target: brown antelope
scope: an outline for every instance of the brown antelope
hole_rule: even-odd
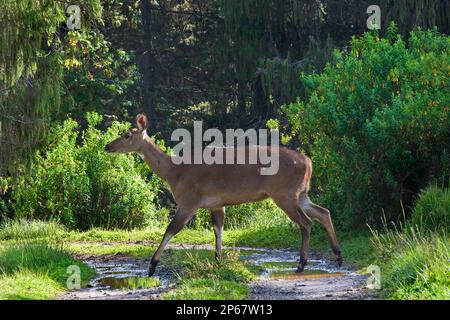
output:
[[[127,153],[135,152],[141,155],[154,172],[169,184],[178,208],[164,235],[161,243],[152,257],[149,268],[149,276],[153,275],[164,249],[172,237],[177,234],[194,215],[199,208],[211,209],[213,226],[215,235],[215,256],[218,260],[221,255],[222,235],[225,216],[225,206],[260,201],[270,197],[288,216],[295,223],[299,225],[302,237],[299,266],[296,272],[302,272],[307,262],[312,220],[316,220],[324,226],[328,234],[332,250],[336,256],[339,267],[342,263],[341,253],[337,241],[329,211],[311,202],[308,196],[309,185],[312,172],[312,162],[308,157],[286,148],[279,148],[279,170],[275,175],[260,175],[261,164],[174,164],[169,156],[158,147],[146,133],[148,122],[147,117],[143,114],[139,114],[136,119],[137,126],[105,146],[107,152]],[[268,148],[269,154],[271,147],[256,146],[259,148]]]

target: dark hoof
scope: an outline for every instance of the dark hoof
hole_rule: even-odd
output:
[[[341,267],[343,263],[343,258],[340,256],[338,256],[336,261],[337,261],[338,266]]]
[[[296,271],[298,273],[299,273],[303,272],[305,267],[307,263],[307,260],[303,258],[300,258],[300,262],[298,267]]]
[[[148,271],[148,277],[152,277],[155,272],[156,268],[152,268],[150,267]]]
[[[150,264],[148,272],[148,276],[151,277],[155,272],[157,266],[159,262],[160,261],[155,261],[154,263],[153,260]]]
[[[302,273],[304,270],[304,266],[298,266],[297,270],[296,268],[296,273]]]

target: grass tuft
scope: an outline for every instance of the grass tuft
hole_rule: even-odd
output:
[[[444,233],[429,232],[421,231],[415,227],[406,226],[400,230],[390,230],[386,229],[381,233],[374,231],[372,241],[373,245],[378,256],[382,273],[382,293],[386,298],[408,300],[450,299],[450,237]]]
[[[48,222],[41,221],[37,220],[11,220],[4,223],[0,228],[0,240],[15,240],[38,239],[58,239],[62,237],[65,233],[65,229],[62,225],[52,221]]]
[[[68,267],[75,265],[80,268],[81,285],[85,285],[94,273],[89,267],[73,258],[61,245],[48,242],[33,240],[35,241],[17,242],[11,242],[4,244],[0,247],[0,299],[46,299],[55,298],[58,294],[67,290],[67,279],[73,273],[68,273]]]

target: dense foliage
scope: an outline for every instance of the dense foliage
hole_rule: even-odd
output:
[[[46,220],[53,219],[59,221],[68,227],[83,230],[93,227],[100,227],[108,229],[117,228],[133,228],[151,224],[155,214],[155,208],[153,204],[157,184],[145,182],[146,170],[141,160],[129,155],[109,155],[104,150],[105,143],[109,141],[129,126],[115,121],[106,132],[102,132],[94,127],[102,121],[102,117],[94,113],[89,113],[87,119],[90,127],[79,133],[77,123],[70,119],[55,127],[52,132],[52,143],[48,149],[37,156],[30,174],[21,179],[13,197],[15,213],[18,218],[30,218]]]
[[[412,224],[418,227],[422,230],[430,230],[435,231],[450,230],[450,189],[442,189],[435,185],[432,185],[425,189],[420,195],[412,211]]]
[[[315,165],[315,185],[321,196],[321,203],[331,208],[341,226],[360,225],[379,222],[383,211],[389,219],[401,216],[401,201],[408,208],[415,196],[431,179],[447,184],[450,177],[450,108],[450,89],[448,79],[450,60],[450,39],[436,31],[421,31],[413,32],[407,42],[395,34],[395,27],[391,25],[390,36],[381,39],[375,34],[366,34],[360,38],[354,38],[349,53],[336,52],[334,62],[327,66],[323,74],[304,76],[303,80],[309,89],[309,101],[292,104],[285,110],[300,140],[309,152]]]
[[[292,102],[297,96],[304,97],[304,86],[297,80],[299,72],[321,72],[334,47],[345,48],[351,35],[360,35],[366,31],[367,7],[373,3],[368,0],[332,0],[310,1],[284,0],[239,0],[233,1],[211,0],[156,1],[146,0],[87,0],[77,1],[81,14],[81,29],[68,29],[67,1],[39,0],[3,0],[0,4],[0,131],[0,172],[4,175],[14,174],[17,162],[29,161],[34,150],[44,147],[53,120],[64,119],[67,112],[80,123],[86,111],[95,111],[104,114],[114,114],[129,121],[137,111],[144,110],[151,116],[151,127],[161,132],[163,138],[167,139],[174,127],[189,126],[193,119],[201,118],[211,127],[262,127],[268,118],[274,117],[282,104]],[[430,28],[436,26],[443,32],[449,32],[449,2],[438,0],[391,1],[377,1],[381,8],[383,33],[390,21],[396,21],[402,34],[406,34],[415,27]]]
[[[124,0],[84,0],[77,3],[81,10],[81,29],[69,30],[66,1],[1,1],[0,35],[0,217],[20,215],[48,217],[57,214],[69,225],[87,228],[91,225],[106,225],[92,217],[102,215],[99,211],[83,223],[70,215],[84,215],[90,202],[91,210],[102,207],[90,186],[96,179],[95,188],[105,184],[108,161],[99,150],[99,167],[83,157],[79,142],[95,129],[85,121],[87,111],[116,116],[121,120],[129,120],[143,108],[150,116],[151,131],[167,140],[174,128],[192,126],[193,120],[203,119],[207,127],[230,128],[261,128],[273,117],[272,123],[286,125],[285,115],[279,113],[282,105],[299,99],[287,109],[287,117],[299,139],[290,139],[287,131],[282,140],[294,148],[303,147],[313,158],[315,165],[314,191],[321,196],[320,203],[331,208],[340,226],[363,225],[377,220],[383,209],[388,217],[397,218],[402,202],[408,212],[418,192],[431,180],[447,185],[449,172],[448,117],[448,38],[434,31],[414,33],[408,40],[401,40],[388,26],[391,21],[397,22],[399,34],[405,36],[417,26],[426,29],[437,27],[445,34],[449,32],[449,2],[436,0],[378,1],[382,12],[381,39],[369,34],[359,38],[366,30],[367,7],[372,4],[369,0],[324,0],[320,1],[272,0],[188,0],[178,1]],[[42,194],[53,194],[59,187],[44,174],[52,161],[66,185],[65,189],[71,196],[61,196],[57,203],[41,201],[43,196],[19,197],[26,185],[40,186]],[[258,215],[269,209],[265,205],[230,208],[228,227],[245,225],[245,212],[251,211]],[[57,126],[71,132],[65,147],[55,145],[55,130],[48,129]],[[68,115],[80,125],[71,129],[69,123],[60,124]],[[204,227],[210,219],[206,213],[196,221]],[[338,49],[333,63],[324,70],[326,63],[331,61],[333,49]],[[64,172],[62,163],[65,156],[72,159]],[[135,169],[130,165],[123,168],[132,177]],[[23,163],[33,164],[35,170],[24,170]],[[62,199],[73,203],[65,208]],[[107,206],[102,212],[114,215]],[[33,160],[36,150],[40,150],[38,158]],[[356,36],[349,48],[349,39]],[[81,190],[76,197],[72,190]],[[303,81],[297,80],[303,71]]]
[[[35,150],[43,146],[55,116],[60,109],[63,92],[63,67],[65,40],[62,36],[61,27],[66,22],[65,10],[66,6],[65,1],[41,0],[23,0],[19,1],[3,0],[0,4],[1,15],[0,22],[0,174],[14,174],[18,163],[29,162]],[[101,21],[102,7],[99,0],[83,0],[81,4],[83,8],[83,20],[91,22],[83,26],[95,25],[97,21]]]

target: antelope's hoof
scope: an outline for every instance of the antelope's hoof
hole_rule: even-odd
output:
[[[303,272],[305,267],[307,263],[307,260],[303,258],[301,258],[300,261],[299,265],[296,271],[296,273],[300,273]]]
[[[155,272],[156,268],[158,264],[158,262],[151,262],[149,267],[148,274],[149,277],[153,276],[153,275]]]
[[[150,267],[148,271],[148,277],[152,277],[155,272],[156,268],[157,267]]]
[[[304,266],[299,265],[296,270],[296,273],[302,273],[304,270]]]
[[[336,260],[339,267],[341,267],[343,263],[343,259],[342,256],[338,255],[340,256],[337,256],[337,260]]]

